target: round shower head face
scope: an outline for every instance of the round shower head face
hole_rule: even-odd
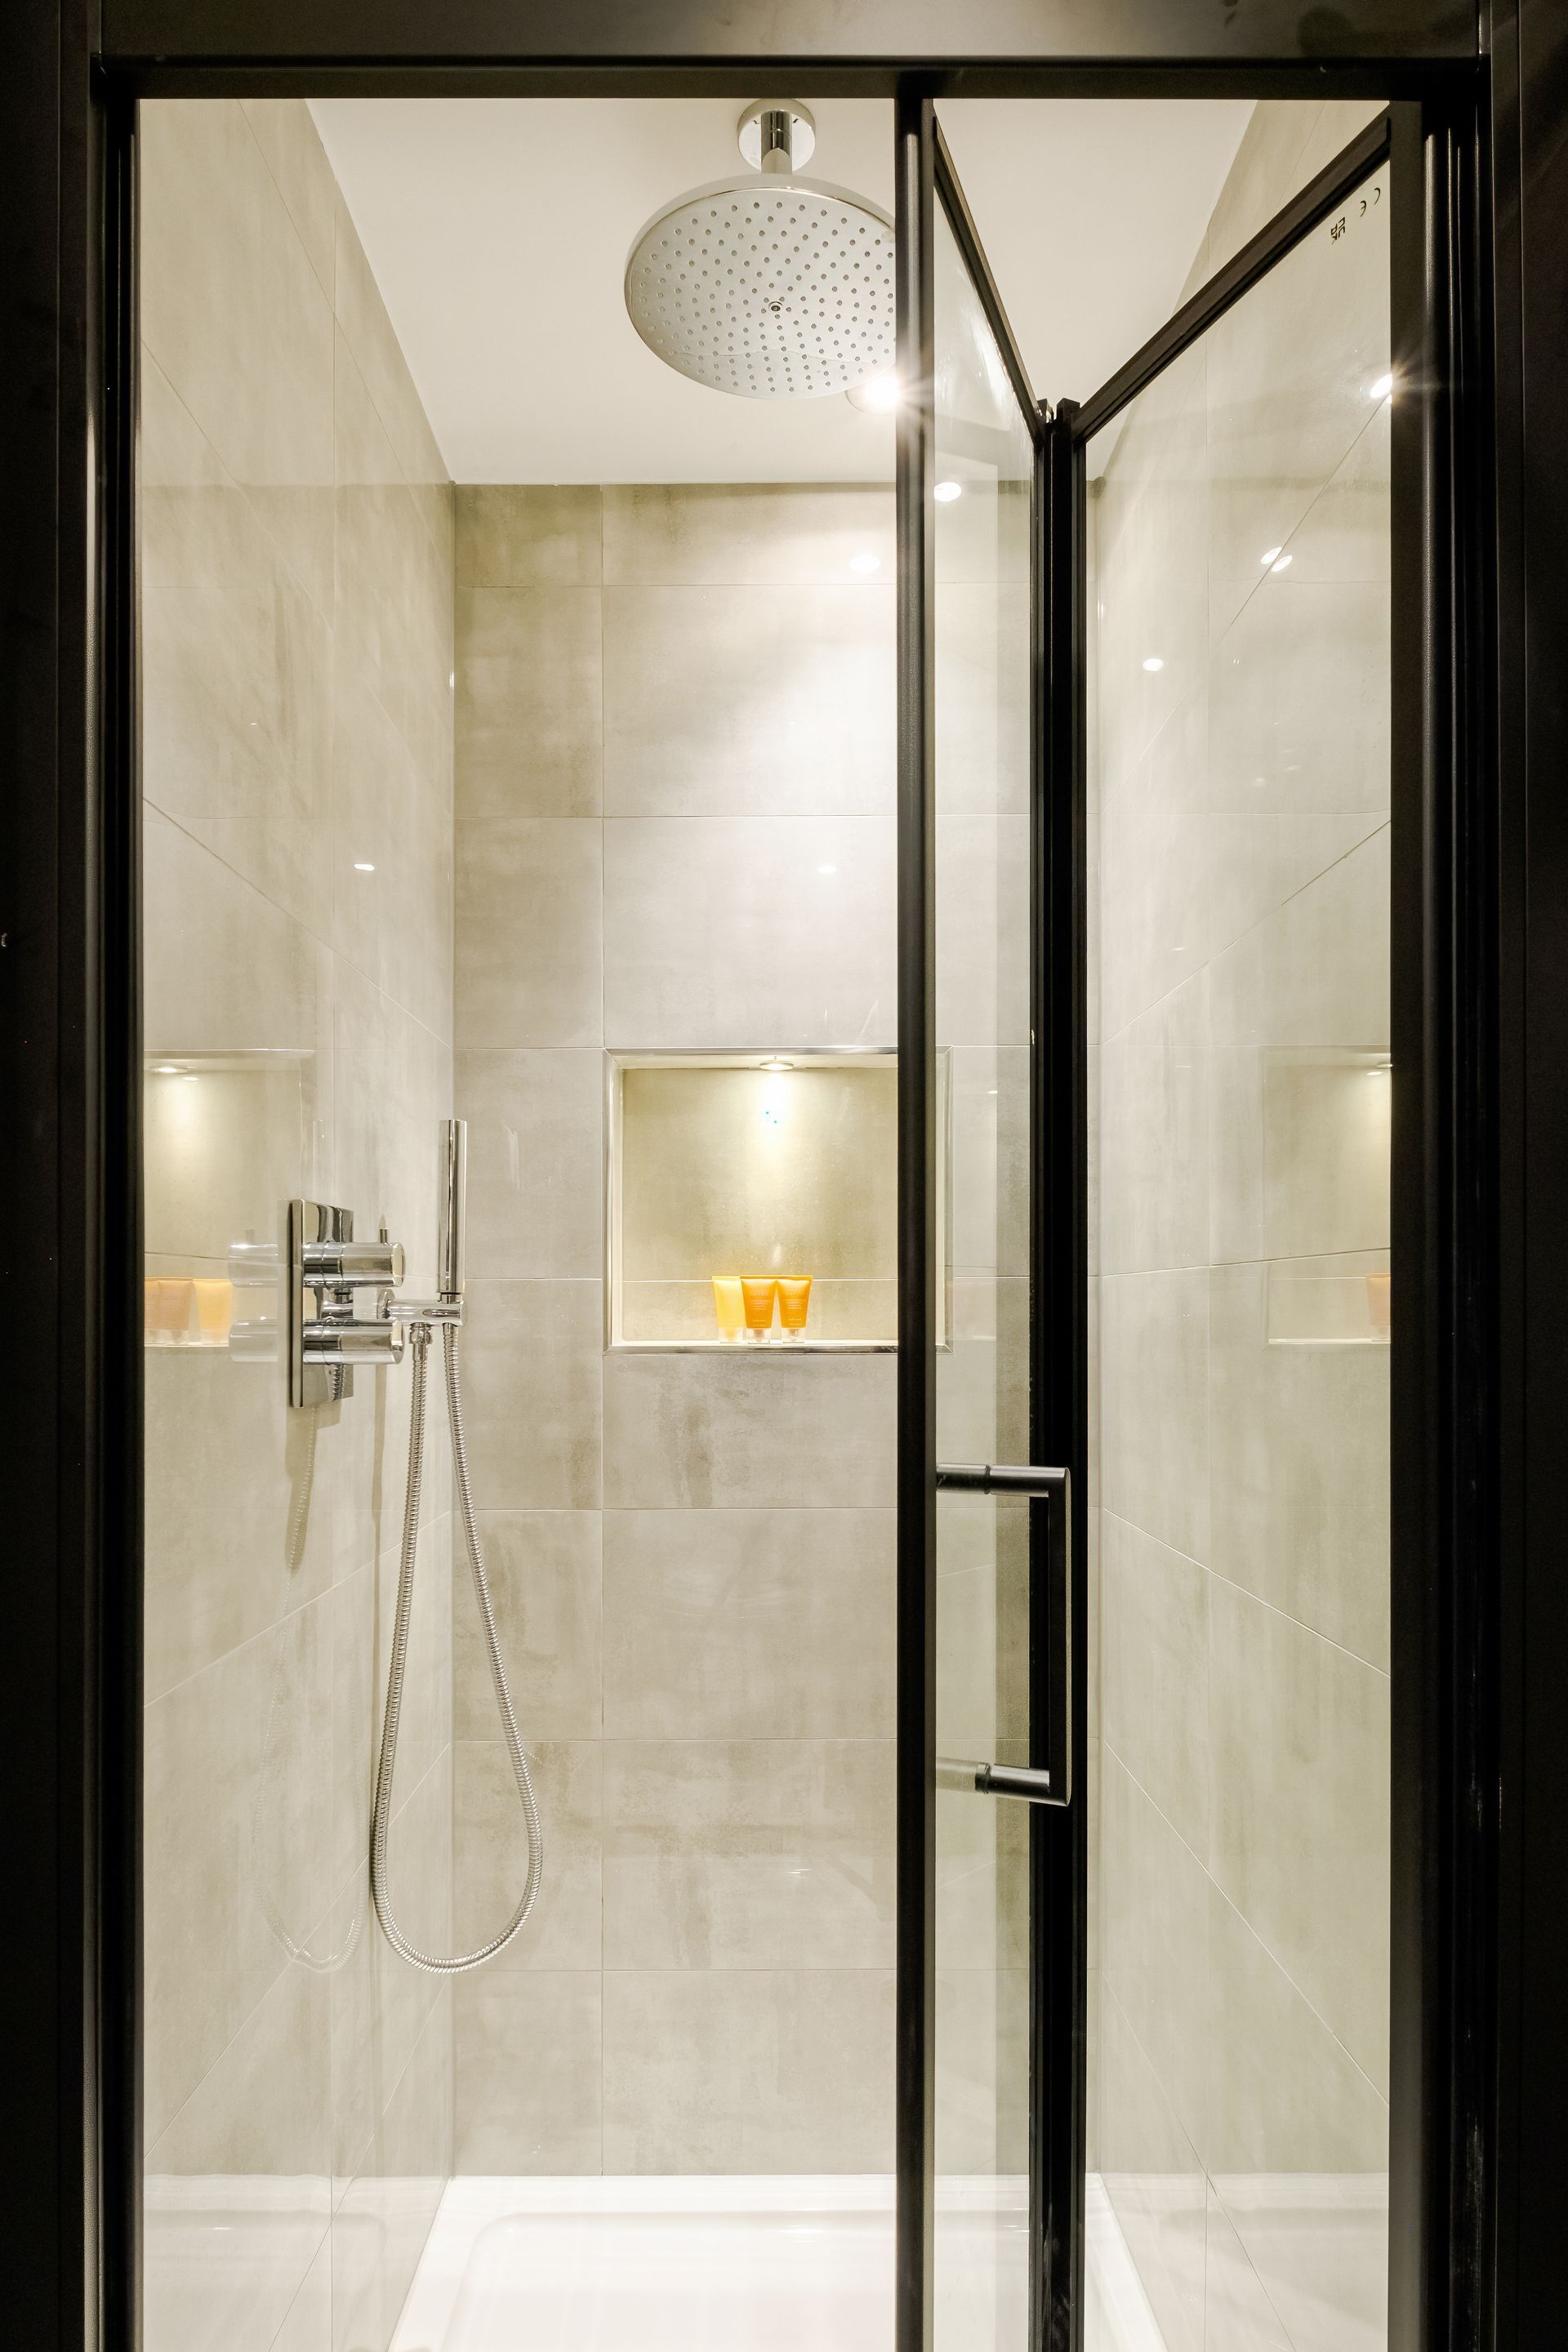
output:
[[[626,299],[631,320],[650,349],[675,370],[718,391],[762,400],[817,398],[837,394],[893,365],[895,352],[894,226],[880,209],[857,194],[805,177],[763,175],[727,181],[689,194],[654,215],[634,244],[626,272]]]

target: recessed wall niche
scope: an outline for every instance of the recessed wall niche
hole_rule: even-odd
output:
[[[607,1343],[612,1349],[727,1349],[784,1356],[812,1349],[890,1349],[897,1341],[897,1057],[891,1051],[827,1053],[769,1052],[607,1055]],[[946,1056],[938,1057],[939,1232],[946,1233]],[[946,1297],[939,1300],[940,1337],[946,1341]],[[766,1330],[746,1327],[748,1303],[753,1325],[769,1309]],[[752,1284],[751,1300],[730,1286],[737,1280]],[[779,1286],[771,1301],[757,1284]]]

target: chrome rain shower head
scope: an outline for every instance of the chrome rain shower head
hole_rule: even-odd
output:
[[[854,193],[802,175],[795,166],[809,158],[816,141],[810,111],[794,100],[764,100],[747,107],[738,126],[740,148],[752,171],[689,192],[657,212],[635,239],[626,268],[625,295],[631,321],[650,350],[678,372],[711,388],[750,399],[815,399],[847,391],[893,364],[895,351],[894,224],[879,207]]]

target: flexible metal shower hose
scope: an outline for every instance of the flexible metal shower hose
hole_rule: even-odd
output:
[[[387,1853],[398,1734],[413,1601],[423,1468],[428,1329],[415,1328],[408,1470],[395,1621],[373,1814],[370,1859],[371,1889],[378,1919],[390,1946],[413,1967],[436,1976],[474,1970],[503,1950],[525,1923],[538,1894],[543,1858],[542,1830],[529,1768],[521,1739],[505,1675],[485,1565],[478,1534],[464,1438],[456,1326],[447,1325],[443,1331],[447,1402],[455,1475],[467,1549],[494,1686],[528,1835],[529,1859],[522,1895],[509,1922],[496,1936],[469,1953],[450,1957],[425,1954],[409,1942],[395,1923],[387,1885]]]

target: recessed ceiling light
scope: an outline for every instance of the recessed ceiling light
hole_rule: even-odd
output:
[[[1260,561],[1264,568],[1272,565],[1281,553],[1281,549],[1279,545],[1264,551]]]
[[[900,395],[898,379],[890,370],[873,376],[848,390],[845,395],[851,405],[863,412],[876,414],[890,413],[897,405]]]
[[[1163,658],[1157,656],[1151,656],[1143,660],[1142,667],[1146,672],[1154,673],[1163,670],[1164,666]]]
[[[948,503],[962,498],[963,487],[959,482],[949,479],[937,482],[933,493],[935,499],[942,503]]]
[[[850,558],[849,568],[858,573],[868,574],[879,570],[881,559],[871,551],[860,551]]]
[[[1391,373],[1384,373],[1373,382],[1370,387],[1370,397],[1374,401],[1382,401],[1392,394],[1394,379]]]
[[[373,873],[375,869],[374,864],[361,861],[354,861],[354,870],[365,873]]]
[[[820,876],[832,876],[836,874],[837,869],[835,864],[823,864],[818,866],[817,870]]]

